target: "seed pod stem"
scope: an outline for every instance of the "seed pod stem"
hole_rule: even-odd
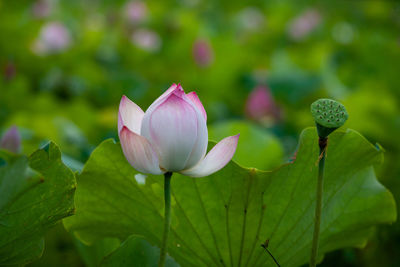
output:
[[[320,228],[322,213],[323,188],[324,168],[325,166],[326,150],[328,142],[328,135],[343,125],[348,118],[348,113],[343,105],[336,101],[328,99],[320,99],[311,104],[311,112],[315,120],[316,125],[319,138],[319,157],[318,174],[316,192],[316,200],[314,224],[314,228],[311,253],[309,267],[315,267],[317,259],[319,242]]]

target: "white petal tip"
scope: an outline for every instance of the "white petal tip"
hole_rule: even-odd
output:
[[[121,133],[123,125],[127,127],[132,131],[138,134],[140,134],[141,123],[144,115],[144,113],[141,108],[132,101],[127,97],[124,94],[121,98],[119,107],[118,116],[118,128],[119,134]]]
[[[235,135],[227,137],[222,140],[213,147],[202,161],[192,168],[187,170],[181,171],[182,174],[193,177],[202,177],[210,175],[218,171],[224,167],[229,163],[233,156],[236,150],[240,134]]]

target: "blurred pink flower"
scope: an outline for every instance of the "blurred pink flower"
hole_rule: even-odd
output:
[[[5,66],[4,69],[4,78],[6,81],[10,81],[11,80],[15,77],[16,73],[16,68],[15,64],[11,61],[7,61]]]
[[[214,59],[214,55],[213,50],[209,42],[205,40],[199,39],[200,40],[196,40],[193,46],[193,56],[195,61],[198,66],[204,67],[208,66],[212,63]]]
[[[50,1],[48,0],[38,0],[33,4],[32,9],[33,15],[37,18],[44,18],[49,16],[51,12],[52,7]]]
[[[132,34],[131,40],[133,44],[142,49],[148,51],[153,52],[157,51],[161,48],[161,44],[162,42],[160,36],[155,32],[150,30],[144,29],[139,29]]]
[[[21,149],[21,139],[20,134],[17,128],[18,127],[12,126],[4,133],[0,141],[0,147],[1,149],[5,149],[14,153],[19,153]]]
[[[71,44],[71,36],[69,31],[62,23],[58,22],[49,22],[43,26],[41,30],[38,38],[35,42],[33,48],[34,52],[40,55],[47,54],[58,53],[63,51],[67,49]]]
[[[322,19],[322,17],[319,11],[315,9],[311,8],[306,10],[296,17],[289,23],[288,32],[290,38],[297,41],[303,39],[311,33],[320,23]]]
[[[258,86],[250,93],[246,102],[245,111],[247,116],[251,119],[260,122],[264,124],[269,124],[274,123],[280,119],[281,115],[280,110],[275,102],[273,97],[270,92],[269,88],[265,86]]]
[[[256,31],[261,29],[265,23],[266,20],[264,15],[262,11],[258,8],[254,7],[247,7],[242,10],[241,10],[237,16],[238,24],[239,22],[239,27],[245,30],[252,31]]]
[[[124,9],[125,15],[129,22],[133,24],[136,24],[144,21],[147,17],[147,6],[144,2],[140,1],[130,1],[125,5]]]
[[[221,169],[232,159],[238,143],[239,135],[226,137],[218,143],[207,153],[208,139],[207,114],[200,100],[195,92],[185,93],[180,85],[174,84],[149,106],[146,112],[125,96],[121,99],[118,116],[118,132],[123,153],[130,164],[139,172],[155,174],[162,174],[168,172],[178,172],[184,175],[195,177],[207,176]]]

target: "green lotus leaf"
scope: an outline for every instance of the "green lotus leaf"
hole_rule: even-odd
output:
[[[282,266],[298,266],[307,262],[310,254],[312,238],[317,170],[316,164],[319,155],[318,138],[315,128],[308,128],[302,132],[296,160],[270,172],[244,168],[232,161],[220,171],[208,177],[196,179],[174,174],[172,180],[172,219],[170,237],[168,243],[169,255],[182,266],[274,266],[273,262],[260,245],[269,239],[269,249]],[[163,229],[163,177],[139,174],[125,160],[119,145],[108,139],[96,148],[78,178],[78,189],[76,193],[76,215],[65,219],[63,224],[80,239],[88,244],[104,238],[118,238],[125,241],[131,235],[142,236],[153,245],[160,246]],[[326,252],[345,247],[363,247],[375,225],[394,222],[396,218],[395,202],[390,192],[379,183],[375,175],[373,166],[382,163],[383,153],[354,130],[337,131],[330,136],[327,153],[319,256],[320,260]]]
[[[43,236],[48,229],[64,218],[73,214],[74,210],[74,195],[76,184],[75,177],[71,170],[62,163],[60,150],[53,142],[44,148],[38,150],[28,157],[21,155],[13,155],[0,150],[0,157],[3,163],[0,167],[0,265],[22,265],[40,257],[43,252],[44,246]]]

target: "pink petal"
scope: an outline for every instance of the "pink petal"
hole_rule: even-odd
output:
[[[139,135],[131,131],[125,126],[123,126],[120,135],[120,140],[122,149],[125,156],[129,163],[138,171],[143,173],[158,174],[162,174],[163,172],[159,167],[159,161],[156,153],[152,146],[146,138]]]
[[[238,141],[240,135],[238,135],[227,137],[222,140],[211,149],[204,159],[192,168],[179,172],[182,174],[193,177],[202,177],[210,175],[215,172],[223,168],[232,158],[236,150],[237,145]]]
[[[144,113],[141,108],[124,95],[121,99],[119,107],[118,120],[118,132],[119,134],[122,129],[124,125],[125,126],[131,131],[137,134],[140,134],[141,123],[144,115]]]
[[[201,102],[196,93],[197,92],[191,92],[185,95],[189,98],[189,99],[199,110],[202,114],[205,120],[207,121],[207,114]]]
[[[181,98],[183,90],[176,89],[172,93],[153,108],[146,111],[142,124],[141,132],[143,136],[147,138],[157,151],[160,159],[160,166],[164,169],[170,171],[179,171],[185,168],[187,162],[192,152],[197,140],[197,128],[199,113],[188,100]]]

